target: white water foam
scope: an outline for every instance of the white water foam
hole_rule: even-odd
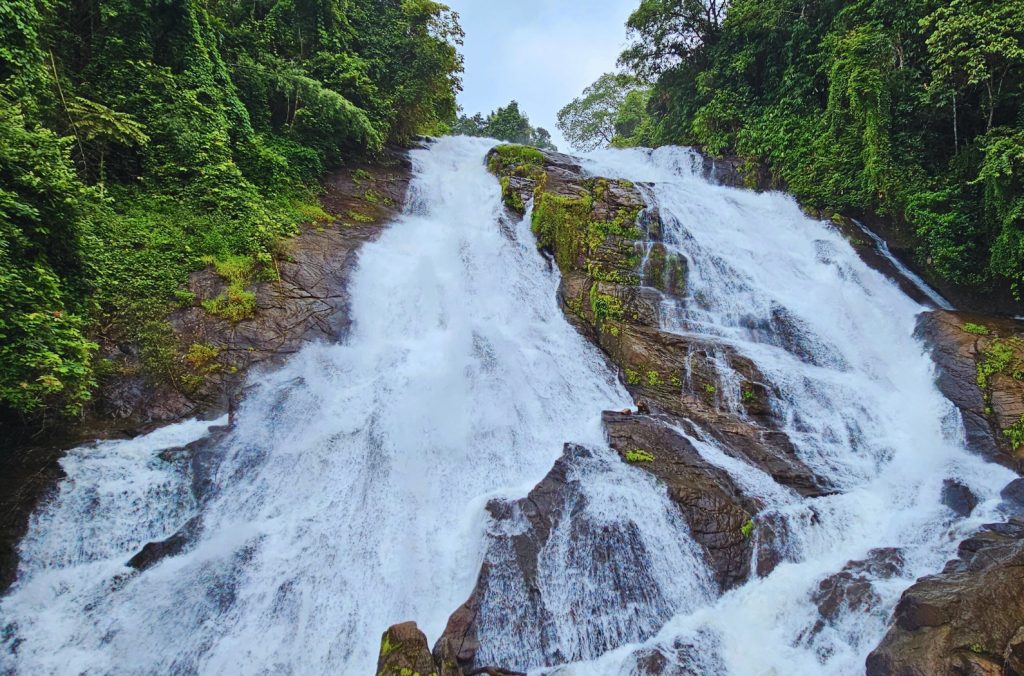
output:
[[[104,539],[108,525],[82,505],[58,502],[35,521],[21,551],[29,565],[1,606],[6,637],[2,666],[23,673],[373,673],[382,631],[392,623],[415,618],[432,638],[441,633],[449,613],[469,595],[482,558],[485,500],[496,495],[522,496],[548,471],[567,440],[602,445],[601,410],[630,403],[594,349],[566,322],[555,300],[557,278],[538,254],[527,225],[501,227],[500,187],[482,163],[491,141],[443,138],[427,150],[412,151],[415,170],[410,210],[363,250],[351,285],[353,328],[345,344],[308,346],[279,371],[263,378],[238,411],[236,428],[220,446],[214,498],[204,509],[200,541],[188,552],[133,575],[123,565],[142,540],[175,531],[191,514],[164,514],[162,527],[102,554],[102,568],[72,553],[48,554],[62,540],[85,528]],[[132,520],[134,499],[109,485],[150,469],[133,461],[79,472],[70,467],[68,482],[89,481],[105,511]],[[87,448],[74,454],[91,464]]]
[[[354,329],[343,344],[310,346],[259,383],[239,411],[236,429],[216,447],[220,461],[208,504],[192,504],[181,467],[161,461],[158,451],[202,435],[202,426],[170,430],[166,439],[143,437],[124,447],[75,450],[58,496],[37,514],[21,547],[22,570],[14,589],[0,601],[0,670],[22,673],[373,673],[380,632],[394,622],[416,619],[432,639],[472,588],[488,542],[487,499],[520,499],[548,471],[567,440],[595,447],[597,455],[574,472],[583,503],[565,506],[607,530],[607,540],[641,545],[637,555],[608,550],[609,566],[596,568],[587,557],[603,540],[556,532],[544,554],[541,576],[557,629],[553,648],[531,647],[514,635],[495,636],[493,657],[540,669],[556,653],[577,661],[558,673],[635,673],[642,650],[655,650],[690,673],[771,674],[859,673],[901,591],[918,575],[937,570],[964,534],[994,516],[998,490],[1013,475],[964,452],[958,415],[935,389],[931,362],[912,334],[919,307],[859,260],[848,244],[824,224],[806,218],[791,199],[712,186],[695,171],[695,155],[680,149],[604,152],[586,161],[593,173],[658,183],[649,192],[660,210],[668,246],[690,263],[686,299],[665,305],[664,329],[718,340],[754,360],[778,396],[772,405],[804,462],[840,489],[836,496],[800,499],[704,439],[693,439],[698,450],[788,520],[792,545],[776,571],[715,599],[683,525],[657,484],[604,451],[599,411],[630,403],[598,354],[566,323],[554,299],[558,279],[537,253],[527,222],[503,224],[498,184],[483,168],[486,140],[445,139],[416,152],[411,210],[362,252],[352,285]],[[901,548],[907,563],[903,576],[875,584],[884,603],[871,613],[847,613],[815,635],[809,631],[818,615],[808,596],[819,580],[884,545]],[[201,533],[192,548],[139,574],[123,565],[143,542],[173,533],[199,510]],[[633,625],[594,602],[614,591],[614,574],[645,563],[652,565]],[[959,519],[939,502],[942,480],[953,477],[970,486],[982,501],[970,519]]]

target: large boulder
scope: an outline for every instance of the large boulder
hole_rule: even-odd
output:
[[[957,559],[948,562],[941,573],[921,578],[903,594],[894,612],[894,622],[880,644],[868,657],[866,665],[868,676],[958,676],[967,674],[1024,675],[1024,520],[1014,518],[1003,524],[991,524],[979,533],[961,543]]]
[[[634,463],[657,477],[667,486],[669,496],[679,507],[694,539],[701,547],[721,589],[726,590],[744,583],[751,576],[751,561],[755,543],[762,534],[771,535],[771,531],[759,529],[754,519],[762,506],[759,501],[742,493],[729,474],[705,461],[689,441],[663,422],[651,416],[627,413],[605,412],[603,418],[610,444],[625,461]],[[770,551],[772,543],[770,536],[764,547]],[[760,572],[766,574],[773,564]]]
[[[937,368],[937,383],[940,389],[961,411],[969,448],[987,459],[1004,465],[1020,473],[1024,466],[1024,453],[1019,445],[1024,438],[1024,324],[1015,320],[986,317],[964,313],[937,310],[919,315],[917,333],[929,347]]]

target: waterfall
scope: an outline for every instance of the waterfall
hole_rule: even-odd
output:
[[[998,490],[1013,476],[965,452],[958,412],[936,391],[930,359],[912,333],[920,307],[858,259],[852,247],[827,224],[806,218],[790,198],[711,185],[696,172],[693,153],[678,148],[598,152],[584,161],[590,173],[640,182],[663,222],[666,247],[689,263],[685,294],[662,304],[662,329],[716,340],[754,361],[770,382],[774,409],[803,462],[835,485],[835,495],[804,499],[695,431],[684,432],[701,454],[787,522],[792,537],[784,562],[768,575],[720,595],[663,486],[607,449],[600,412],[632,405],[629,396],[599,352],[568,323],[557,303],[558,272],[537,252],[528,219],[509,219],[483,159],[492,141],[448,137],[411,152],[415,175],[406,212],[361,251],[350,287],[353,329],[339,342],[309,345],[274,372],[255,374],[232,429],[210,439],[208,489],[198,498],[191,489],[198,477],[179,448],[205,436],[211,423],[184,422],[132,440],[105,442],[73,450],[61,461],[67,477],[34,516],[22,544],[18,581],[0,602],[0,673],[371,674],[385,627],[414,618],[432,641],[472,590],[486,554],[503,583],[487,602],[508,609],[509,623],[485,626],[487,660],[532,670],[560,662],[557,673],[634,674],[645,655],[657,653],[680,673],[783,674],[859,673],[899,595],[917,576],[938,570],[966,533],[995,516]],[[517,513],[499,522],[485,508],[492,501],[514,504],[545,477],[569,441],[591,450],[566,459],[571,489],[538,566],[537,585],[547,604],[545,618],[518,617],[528,590],[503,572],[503,535],[523,526]],[[881,606],[867,614],[849,611],[824,629],[812,631],[817,615],[809,596],[821,579],[879,547],[900,547],[906,564],[898,577],[877,581]],[[195,523],[185,549],[140,572],[125,566],[145,543],[169,537]],[[970,518],[957,518],[939,502],[942,481],[954,477],[976,492],[981,503]],[[514,631],[515,620],[537,622],[533,636]]]

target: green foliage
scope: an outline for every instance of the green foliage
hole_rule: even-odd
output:
[[[755,528],[755,523],[753,519],[750,519],[742,525],[740,530],[741,534],[745,539],[750,537],[752,535]]]
[[[584,90],[581,96],[575,99],[560,110],[557,115],[557,125],[571,145],[577,149],[587,151],[612,144],[615,139],[620,111],[625,105],[628,95],[640,88],[640,83],[632,77],[606,73]],[[634,99],[631,113],[636,114],[636,99]],[[627,136],[634,134],[636,129],[631,129]]]
[[[630,450],[625,453],[625,459],[631,463],[647,463],[654,462],[657,458],[651,453],[643,449],[633,449],[635,450]]]
[[[640,383],[640,372],[627,368],[625,371],[626,381],[628,384],[635,385]]]
[[[651,119],[633,113],[642,143],[699,145],[713,155],[734,153],[768,167],[779,182],[811,207],[875,213],[891,217],[902,231],[913,236],[919,262],[937,277],[980,291],[1007,284],[1024,293],[1024,39],[1024,4],[1017,0],[911,0],[902,4],[878,0],[814,3],[801,0],[642,0],[627,24],[632,42],[619,61],[644,81],[655,80],[645,111]]]
[[[998,374],[1003,374],[1020,379],[1024,370],[1024,365],[1016,353],[1024,348],[1024,346],[1019,339],[1013,338],[1007,340],[995,339],[982,349],[977,365],[977,383],[986,399],[989,399],[989,392],[992,378]]]
[[[451,133],[461,135],[492,138],[516,144],[552,150],[557,150],[551,140],[550,132],[540,127],[532,127],[527,116],[520,111],[518,103],[513,100],[506,106],[493,111],[485,118],[479,112],[471,117],[461,115],[452,128]]]
[[[1004,437],[1009,441],[1011,448],[1015,451],[1024,445],[1024,415],[1011,426],[1003,430]]]
[[[228,283],[227,292],[203,303],[209,311],[235,321],[251,315],[256,306],[250,283],[276,278],[275,242],[294,233],[299,222],[329,220],[314,200],[324,169],[424,133],[436,133],[454,123],[462,62],[457,50],[463,36],[455,12],[431,0],[330,0],[324,3],[239,2],[97,0],[92,3],[10,1],[0,7],[0,364],[0,413],[36,413],[46,408],[74,413],[88,398],[93,382],[91,336],[101,324],[107,334],[140,346],[146,373],[183,384],[181,350],[164,318],[169,309],[195,301],[184,288],[189,274],[211,260]]]
[[[962,330],[973,335],[985,336],[989,335],[990,331],[987,327],[969,322],[965,322],[961,327]]]

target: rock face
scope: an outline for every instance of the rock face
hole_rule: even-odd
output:
[[[571,157],[514,146],[499,146],[489,155],[488,166],[501,180],[507,206],[523,214],[527,201],[533,200],[532,225],[540,247],[554,259],[562,274],[559,296],[568,318],[616,364],[630,393],[661,414],[691,421],[713,437],[726,452],[758,466],[779,482],[806,496],[823,495],[831,490],[827,479],[815,475],[797,456],[792,443],[776,425],[769,402],[769,385],[753,363],[727,347],[662,331],[659,327],[659,306],[664,296],[682,299],[686,284],[686,261],[669,253],[661,241],[662,224],[655,210],[648,211],[639,188],[628,181],[586,177]],[[799,336],[799,330],[786,331],[786,317],[780,316],[774,330],[784,343],[787,336]],[[733,401],[725,395],[731,389],[738,389]],[[785,346],[799,352],[800,345]]]
[[[395,150],[376,163],[342,169],[327,177],[321,206],[334,220],[301,225],[300,233],[283,244],[275,262],[280,280],[255,283],[256,309],[252,317],[235,322],[205,312],[200,303],[218,296],[227,284],[211,267],[194,273],[189,285],[196,302],[170,315],[168,342],[172,366],[179,378],[156,378],[143,372],[139,348],[111,335],[99,335],[100,356],[116,364],[115,373],[103,379],[83,422],[46,444],[5,447],[11,440],[0,440],[0,593],[13,582],[18,562],[16,547],[25,532],[29,517],[39,502],[63,475],[58,462],[65,449],[91,439],[127,437],[188,416],[211,415],[231,409],[251,368],[272,366],[299,349],[306,341],[338,338],[349,326],[346,284],[362,244],[376,237],[403,205],[412,171],[406,156]],[[154,542],[140,564],[158,554],[168,555],[169,541],[158,547]]]
[[[1024,339],[1024,325],[1014,320],[993,318],[947,311],[932,311],[919,316],[917,332],[930,348],[937,367],[937,383],[940,389],[961,411],[967,436],[968,447],[991,461],[999,463],[1019,473],[1024,469],[1024,453],[1019,446],[1024,440]]]
[[[894,612],[894,623],[881,643],[867,659],[867,673],[871,676],[949,676],[967,674],[1024,675],[1024,521],[1015,516],[1006,524],[991,524],[978,534],[961,543],[958,558],[948,563],[940,574],[921,578],[904,593]]]
[[[455,676],[461,673],[452,661],[436,661],[430,651],[426,637],[414,622],[406,622],[389,627],[382,636],[380,653],[376,672],[377,676]]]
[[[188,287],[195,301],[169,316],[177,353],[168,367],[176,377],[155,379],[141,368],[141,357],[135,346],[118,341],[116,336],[100,337],[102,356],[114,362],[117,374],[102,381],[90,416],[130,427],[165,423],[202,412],[229,409],[251,368],[272,366],[300,349],[305,342],[324,339],[333,340],[343,335],[349,326],[346,283],[362,244],[376,237],[404,202],[412,170],[406,156],[393,151],[379,163],[338,170],[326,179],[322,207],[330,219],[302,225],[298,235],[282,242],[273,262],[276,281],[256,281],[250,288],[256,297],[256,309],[251,317],[235,321],[209,313],[201,304],[220,296],[229,285],[211,266],[193,274]]]
[[[848,562],[842,570],[824,579],[812,595],[811,599],[818,608],[820,619],[813,628],[811,632],[816,633],[836,620],[842,611],[851,611],[863,613],[876,613],[882,599],[873,586],[872,580],[887,579],[901,575],[905,563],[901,552],[895,548],[883,548],[870,551],[865,559]]]
[[[691,443],[660,421],[650,416],[605,412],[603,418],[611,446],[625,459],[642,450],[648,455],[639,464],[667,485],[670,497],[679,507],[695,541],[700,545],[721,589],[729,589],[747,580],[751,573],[751,560],[755,539],[753,531],[745,532],[762,506],[758,501],[743,494],[727,473],[705,461]]]

